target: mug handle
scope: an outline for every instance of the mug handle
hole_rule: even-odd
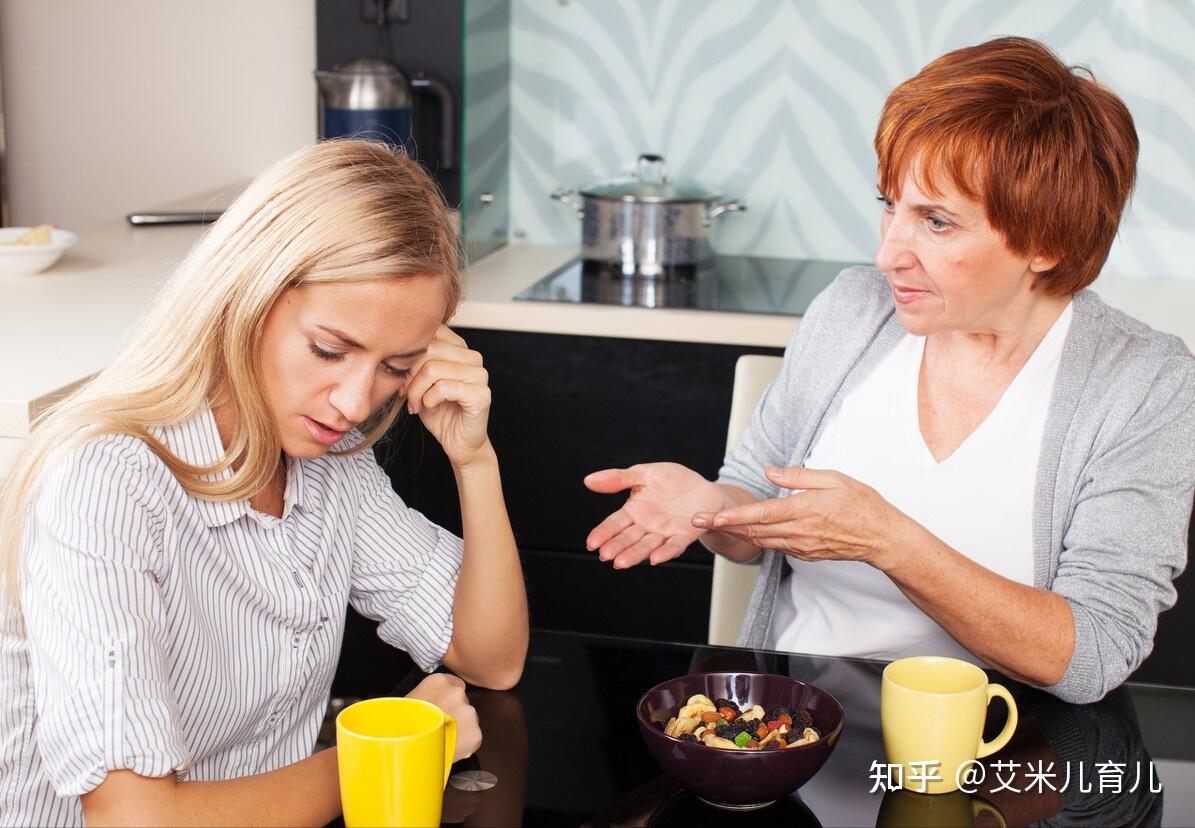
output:
[[[443,784],[446,786],[454,759],[455,748],[457,739],[457,725],[455,721],[451,716],[444,714],[444,729],[445,747],[444,760],[445,764]]]
[[[1007,828],[1007,824],[1001,811],[996,807],[982,798],[976,797],[972,797],[971,802],[972,820],[978,819],[979,815],[985,813],[993,817],[1001,828]]]
[[[1006,723],[1002,730],[993,740],[988,742],[980,741],[976,758],[983,758],[997,752],[1005,746],[1011,738],[1018,724],[1018,714],[1015,702],[1011,694],[1004,686],[997,684],[989,684],[987,688],[987,702],[989,706],[992,699],[998,696],[1005,700],[1008,710]]]

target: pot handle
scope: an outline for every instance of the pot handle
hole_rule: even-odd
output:
[[[572,208],[575,212],[577,219],[584,218],[583,206],[579,198],[579,194],[576,190],[568,189],[562,189],[551,193],[549,198]]]
[[[726,213],[746,211],[747,207],[744,203],[737,199],[719,203],[707,211],[706,218],[706,224]]]
[[[642,181],[664,184],[670,184],[671,178],[665,159],[657,154],[644,153],[639,156],[636,163],[635,177]]]

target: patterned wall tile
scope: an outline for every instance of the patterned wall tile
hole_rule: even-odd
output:
[[[749,211],[720,218],[713,238],[718,249],[759,255],[869,260],[879,238],[871,135],[887,92],[934,57],[952,49],[1008,33],[1040,38],[1070,63],[1084,64],[1127,101],[1142,141],[1138,188],[1106,272],[1195,279],[1195,76],[1195,4],[1187,0],[944,0],[940,2],[840,0],[510,0],[510,222],[514,241],[565,244],[579,239],[579,223],[569,210],[548,199],[550,191],[626,174],[642,151],[664,154],[676,177],[692,178],[748,203]]]

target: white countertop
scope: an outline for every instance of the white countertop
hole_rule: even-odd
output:
[[[128,331],[145,309],[150,298],[202,233],[200,224],[133,228],[120,220],[81,230],[79,242],[51,269],[37,275],[0,276],[0,437],[25,437],[32,419],[43,408],[104,367],[118,353]],[[742,314],[715,314],[707,312],[515,301],[512,296],[577,255],[577,248],[569,246],[508,246],[491,253],[465,271],[466,298],[453,322],[463,327],[771,346],[782,347],[795,328],[795,317]]]
[[[134,321],[142,314],[150,298],[202,232],[203,226],[189,225],[132,228],[123,219],[79,230],[80,241],[51,270],[32,276],[0,276],[0,438],[23,438],[36,412],[102,368],[115,356]],[[577,255],[575,246],[508,245],[479,260],[465,271],[466,297],[454,320],[454,325],[486,329],[728,344],[762,347],[784,347],[799,321],[791,316],[543,302],[513,301],[512,296]],[[1195,351],[1195,281],[1110,278],[1099,280],[1095,289],[1109,302],[1157,328],[1179,334]]]
[[[36,275],[0,275],[0,437],[24,437],[31,419],[46,405],[104,367],[116,355],[132,322],[140,316],[154,292],[199,236],[201,227],[192,225],[134,228],[121,220],[79,231],[80,240],[53,268]]]

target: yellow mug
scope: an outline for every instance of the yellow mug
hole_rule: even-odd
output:
[[[457,732],[456,721],[432,704],[418,699],[384,697],[357,702],[340,711],[336,719],[339,777],[344,821],[347,828],[362,826],[440,826],[444,791],[454,756]]]
[[[1016,729],[1018,718],[1016,704],[1008,690],[999,684],[989,684],[985,672],[973,664],[952,658],[926,656],[901,659],[889,664],[883,671],[881,691],[881,719],[884,747],[890,764],[902,766],[901,787],[917,792],[936,794],[958,790],[960,779],[974,760],[993,754],[1007,744]],[[982,735],[988,705],[995,696],[1003,697],[1008,707],[1008,716],[1004,727],[994,740],[984,743]]]

